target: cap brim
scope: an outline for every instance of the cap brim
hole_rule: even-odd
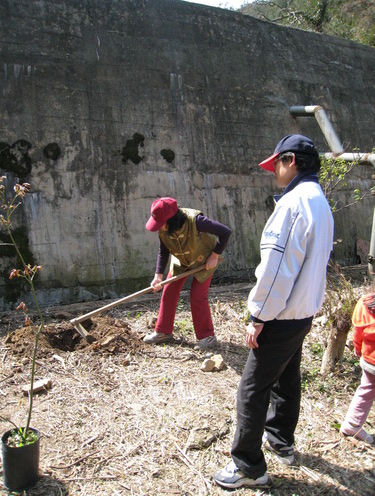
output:
[[[271,156],[257,165],[261,166],[260,167],[268,171],[274,172],[274,160],[279,154],[280,156],[280,152],[276,152],[278,153],[275,153]]]
[[[145,226],[148,231],[155,232],[160,230],[160,228],[164,225],[154,221],[156,220],[152,217],[150,217]]]

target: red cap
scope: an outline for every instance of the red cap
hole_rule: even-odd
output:
[[[151,212],[151,216],[147,222],[145,227],[148,231],[154,232],[158,231],[167,221],[177,213],[178,207],[177,202],[175,199],[168,197],[164,197],[156,200],[152,203]]]

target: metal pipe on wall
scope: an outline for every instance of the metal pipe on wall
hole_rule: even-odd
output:
[[[294,116],[306,116],[313,115],[316,119],[324,135],[331,150],[334,154],[339,155],[343,153],[343,147],[323,107],[316,105],[311,106],[294,106],[290,107],[290,113]]]
[[[338,156],[336,154],[328,152],[323,154],[325,158],[339,158],[346,161],[356,161],[359,163],[369,163],[373,166],[375,167],[375,153],[362,153],[358,152],[350,153],[343,153]]]
[[[325,158],[339,158],[346,161],[357,161],[360,163],[369,163],[375,168],[375,153],[362,153],[358,152],[352,153],[344,153],[343,147],[323,107],[316,105],[312,105],[310,106],[291,106],[289,110],[291,115],[296,117],[301,116],[314,116],[316,119],[331,150],[331,152],[323,154]],[[372,230],[370,244],[370,252],[368,255],[368,273],[371,279],[373,279],[375,275],[375,206],[374,208]]]

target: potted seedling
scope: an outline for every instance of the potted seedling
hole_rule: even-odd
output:
[[[0,207],[0,227],[6,230],[8,240],[4,244],[13,247],[20,263],[20,268],[13,268],[10,273],[10,279],[21,278],[29,287],[39,320],[39,324],[35,332],[33,352],[31,358],[30,386],[28,393],[28,405],[26,423],[20,426],[8,418],[0,416],[0,420],[11,423],[12,428],[4,433],[1,438],[1,452],[3,468],[3,478],[5,487],[12,491],[20,491],[32,486],[37,482],[39,466],[39,452],[40,434],[38,430],[30,427],[33,405],[33,393],[37,350],[39,337],[44,325],[44,319],[38,303],[34,286],[34,278],[42,266],[27,263],[14,237],[11,227],[14,214],[31,187],[28,183],[16,184],[11,199],[7,198],[7,193],[5,185],[6,175],[0,178],[0,196],[1,200]],[[31,325],[32,323],[28,315],[28,308],[22,301],[17,308],[25,314],[25,325]]]

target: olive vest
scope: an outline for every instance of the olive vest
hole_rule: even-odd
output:
[[[171,234],[160,229],[158,233],[161,240],[172,256],[170,270],[172,276],[178,275],[205,263],[206,260],[216,246],[217,242],[217,237],[213,234],[197,231],[195,219],[197,215],[203,213],[198,210],[181,208],[181,210],[188,218],[180,229]],[[203,270],[193,275],[201,283],[208,279],[216,269],[216,268],[208,270]]]

